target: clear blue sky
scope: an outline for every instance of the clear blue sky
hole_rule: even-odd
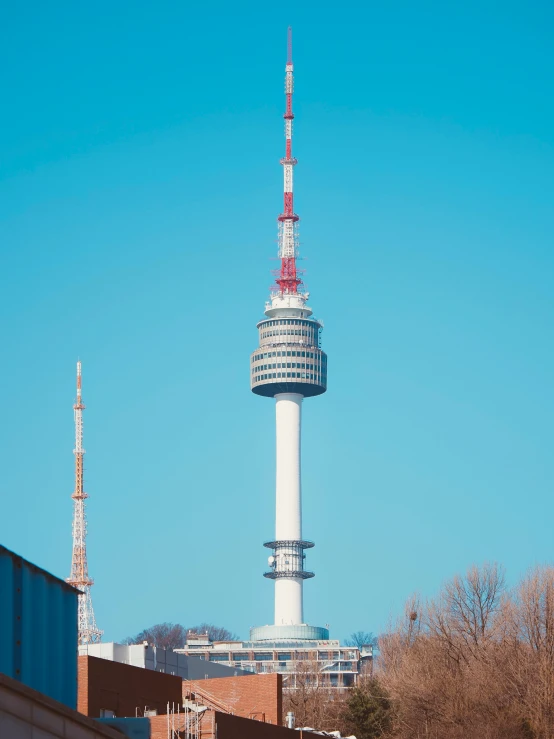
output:
[[[317,576],[304,587],[307,622],[329,625],[338,639],[360,628],[380,633],[411,591],[433,594],[444,579],[478,561],[499,560],[513,582],[530,564],[553,560],[553,478],[554,107],[553,8],[550,2],[294,3],[101,2],[25,3],[5,7],[1,26],[2,114],[0,121],[0,299],[3,391],[0,396],[0,542],[64,578],[70,573],[74,374],[77,357],[83,361],[90,567],[97,620],[107,639],[120,639],[158,621],[217,622],[247,637],[249,627],[273,620],[273,584],[262,577],[274,524],[274,407],[249,391],[249,359],[275,265],[276,217],[281,207],[286,26],[294,25],[296,77],[296,200],[312,307],[325,324],[324,346],[329,356],[329,392],[305,402],[303,449],[304,535],[317,543],[308,560]]]

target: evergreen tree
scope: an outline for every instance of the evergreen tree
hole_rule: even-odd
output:
[[[387,692],[376,678],[367,678],[356,687],[351,690],[343,717],[347,731],[355,735],[357,739],[378,739],[386,736],[392,726],[392,705]]]

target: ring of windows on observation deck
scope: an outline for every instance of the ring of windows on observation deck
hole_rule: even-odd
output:
[[[269,373],[254,375],[253,380],[254,383],[277,379],[291,379],[303,380],[301,379],[312,381],[316,384],[326,384],[326,375],[322,375],[310,373],[288,372],[272,372],[274,373]]]
[[[276,337],[286,337],[289,341],[298,342],[306,340],[306,344],[315,345],[320,327],[315,321],[311,320],[276,319],[262,322],[259,326],[260,338],[261,343],[268,343],[267,339],[280,340]]]
[[[267,352],[262,352],[253,355],[251,360],[252,364],[251,372],[254,383],[275,379],[294,379],[305,380],[318,383],[326,382],[327,370],[327,355],[320,351],[296,350],[288,348],[286,349]]]

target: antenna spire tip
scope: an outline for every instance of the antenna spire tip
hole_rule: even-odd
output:
[[[287,32],[287,64],[292,64],[292,28],[293,27],[289,26]]]

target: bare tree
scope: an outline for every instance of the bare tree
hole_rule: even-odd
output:
[[[294,681],[294,687],[285,690],[283,694],[283,710],[285,714],[290,711],[294,712],[297,727],[310,727],[318,730],[329,731],[336,730],[341,720],[345,697],[335,688],[331,688],[329,675],[321,671],[321,664],[314,660],[299,660],[293,664]],[[287,681],[283,685],[287,689]],[[289,680],[293,677],[291,673]]]
[[[506,650],[507,638],[504,575],[497,565],[485,564],[481,567],[471,567],[464,576],[456,576],[444,586],[436,599],[424,604],[414,597],[406,605],[405,615],[380,641],[380,660],[378,675],[380,681],[391,697],[394,707],[394,729],[391,735],[398,737],[426,737],[434,739],[523,739],[520,716],[504,681],[499,678]]]
[[[145,629],[135,636],[126,638],[123,643],[128,645],[139,644],[146,642],[150,645],[165,649],[170,649],[181,648],[185,645],[187,631],[185,627],[179,624],[176,624],[164,622]]]
[[[374,636],[372,632],[358,631],[352,633],[349,638],[345,639],[345,646],[357,648],[361,650],[362,646],[370,645],[369,646],[377,647],[378,643],[378,639]]]
[[[475,658],[494,639],[497,625],[495,618],[500,608],[505,582],[503,570],[497,564],[486,564],[479,568],[474,566],[469,569],[465,576],[456,576],[444,586],[437,600],[428,606],[426,615],[429,634],[441,640],[449,655],[457,663],[469,663],[470,659]]]
[[[505,665],[504,676],[521,706],[522,719],[532,736],[537,739],[550,739],[554,734],[554,567],[534,568],[516,588],[509,613],[511,642]]]

